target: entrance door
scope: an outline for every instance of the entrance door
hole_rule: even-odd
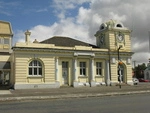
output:
[[[120,66],[121,76],[121,82],[125,81],[124,80],[124,69],[122,65]]]
[[[121,64],[118,68],[118,80],[119,82],[121,78],[121,82],[124,82],[124,66],[122,65]],[[120,68],[120,69],[119,70],[119,68]],[[120,75],[120,76],[119,77],[119,75]]]
[[[10,78],[10,74],[9,71],[0,71],[0,85],[9,85]]]
[[[62,84],[64,85],[68,84],[68,62],[64,61],[62,63]]]

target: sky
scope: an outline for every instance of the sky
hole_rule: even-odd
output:
[[[24,42],[25,38],[24,33],[28,29],[31,33],[31,41],[37,40],[40,41],[47,39],[54,36],[65,36],[73,38],[81,41],[85,41],[92,44],[96,44],[96,39],[94,35],[99,28],[102,23],[107,21],[111,19],[117,20],[122,22],[124,26],[131,30],[132,30],[131,39],[132,47],[132,51],[135,53],[132,57],[132,61],[136,61],[136,65],[143,63],[148,63],[148,59],[150,58],[149,47],[150,15],[150,0],[0,0],[0,20],[7,21],[11,23],[14,36],[13,37],[13,45],[17,42]]]

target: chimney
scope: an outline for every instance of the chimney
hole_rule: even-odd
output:
[[[30,34],[32,33],[27,30],[25,33],[25,41],[26,43],[30,43]]]
[[[34,43],[39,43],[36,38],[33,42]]]

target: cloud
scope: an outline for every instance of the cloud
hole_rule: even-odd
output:
[[[65,18],[67,13],[68,13],[68,10],[72,10],[76,8],[84,3],[90,2],[90,0],[53,0],[53,5],[52,6],[54,7],[54,11],[55,13],[58,18],[63,19]]]
[[[114,20],[123,21],[127,20],[126,19],[126,15],[124,15],[118,16],[120,15],[113,13],[115,12],[110,12],[109,15],[109,17],[113,17]]]
[[[146,63],[147,64],[149,62],[150,54],[149,52],[138,52],[132,56],[133,62],[134,60],[136,62],[136,67],[137,65],[137,64],[141,64]]]
[[[25,38],[24,31],[20,30],[17,30],[14,32],[15,36],[13,39],[13,44],[17,43],[18,42],[25,42],[25,40],[24,36]]]
[[[47,12],[49,10],[46,8],[42,8],[44,9],[39,9],[35,12]]]
[[[145,41],[141,42],[143,41],[138,41],[138,38],[136,37],[131,40],[132,44],[132,51],[133,49],[135,53],[140,52],[148,52],[149,50],[149,41]],[[147,38],[147,40],[148,40],[148,39]]]
[[[0,1],[0,14],[3,14],[7,16],[12,16],[11,11],[12,9],[16,8],[19,4],[19,2],[6,2]]]
[[[150,6],[150,1],[148,0],[143,0],[142,2],[137,0],[112,0],[77,0],[79,1],[71,0],[54,0],[52,5],[54,13],[58,18],[58,21],[51,25],[46,25],[48,26],[40,25],[34,26],[29,30],[32,32],[31,37],[32,41],[36,38],[40,41],[51,37],[55,35],[67,36],[78,39],[83,41],[86,40],[86,41],[91,43],[95,43],[95,39],[94,35],[99,28],[99,27],[102,23],[111,19],[113,19],[121,21],[124,25],[126,27],[132,30],[131,38],[132,40],[132,51],[136,53],[133,56],[133,60],[135,60],[138,62],[142,61],[143,58],[145,62],[149,56],[150,57],[148,52],[149,50],[149,38],[148,33],[150,30],[150,22],[149,24],[150,16],[150,9],[149,4]],[[69,14],[67,13],[72,11],[76,11],[76,15],[67,15]],[[88,2],[88,6],[83,5]],[[140,53],[140,58],[136,57],[137,55],[138,57]]]
[[[76,0],[78,1],[72,0],[63,0],[65,1],[61,0],[53,0],[54,3],[53,6],[55,9],[55,10],[59,10],[62,9],[60,10],[74,9],[79,5],[81,5],[85,3],[92,1],[90,0]]]
[[[0,13],[1,14],[3,14],[7,16],[11,16],[12,14],[9,12],[1,10]]]
[[[31,33],[31,41],[35,40],[33,39],[38,39],[36,40],[41,41],[48,38],[55,36],[63,36],[72,37],[72,38],[87,42],[92,40],[88,39],[87,40],[88,34],[87,35],[88,29],[83,25],[79,25],[74,23],[73,20],[75,19],[71,18],[68,18],[64,20],[60,20],[62,21],[58,23],[54,23],[53,25],[49,26],[39,25],[34,27],[30,29]],[[22,41],[21,39],[20,41]]]

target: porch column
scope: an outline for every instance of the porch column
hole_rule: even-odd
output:
[[[55,62],[56,70],[55,68],[56,74],[55,72],[56,76],[55,74],[56,78],[56,81],[59,81],[58,72],[58,58],[57,56]]]
[[[109,60],[106,60],[106,76],[107,74],[106,82],[107,86],[111,85],[110,76],[109,64]]]
[[[56,87],[60,87],[59,76],[59,71],[58,66],[59,68],[58,63],[58,57],[56,57],[55,60],[55,75],[56,83]]]
[[[73,85],[74,87],[78,87],[78,82],[77,69],[77,57],[75,57],[74,60],[74,70],[73,68],[74,76],[74,81]]]
[[[77,72],[76,73],[77,69],[76,71],[77,65],[77,58],[75,58],[74,61],[74,73],[75,81],[78,81]]]
[[[95,78],[94,73],[94,58],[91,58],[91,67],[90,65],[91,69],[91,87],[96,86]]]

